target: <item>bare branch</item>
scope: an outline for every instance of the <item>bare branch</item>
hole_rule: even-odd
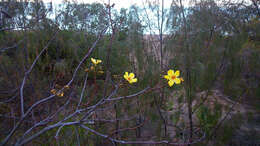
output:
[[[114,98],[108,98],[104,100],[111,101],[118,100],[122,99],[135,97],[140,95],[143,94],[150,89],[152,88],[148,87],[134,94],[126,96],[122,96]]]

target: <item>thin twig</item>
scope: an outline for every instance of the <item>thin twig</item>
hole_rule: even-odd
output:
[[[85,78],[84,83],[81,94],[80,99],[77,106],[77,110],[78,110],[82,101],[82,97],[83,98],[86,86],[87,84],[88,74],[87,72]]]

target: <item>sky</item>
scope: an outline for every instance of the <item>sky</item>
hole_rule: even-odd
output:
[[[120,10],[122,8],[128,8],[132,5],[136,5],[140,7],[143,7],[143,3],[147,1],[159,1],[157,0],[110,0],[110,3],[113,4],[114,2],[116,10]],[[67,0],[72,2],[73,1],[80,3],[92,3],[96,2],[101,3],[108,3],[109,0]],[[43,2],[51,2],[55,4],[62,4],[64,0],[43,0]],[[164,0],[164,7],[166,8],[170,8],[170,7],[172,0]],[[191,5],[189,3],[189,1],[191,0],[182,0],[183,2],[184,7]],[[230,0],[233,2],[242,2],[240,1],[250,2],[250,0]],[[224,0],[217,0],[215,1],[219,3],[219,4]],[[160,1],[162,0],[158,0]]]
[[[150,1],[155,1],[153,0],[110,0],[111,5],[112,4],[114,3],[115,5],[114,7],[118,10],[120,10],[122,8],[128,8],[132,5],[136,5],[142,7],[143,7],[143,2]],[[76,1],[76,2],[80,3],[84,2],[82,3],[92,3],[96,2],[101,3],[108,3],[109,0],[77,0],[73,0]],[[45,2],[51,2],[51,1],[55,4],[62,4],[63,0],[42,0]],[[164,4],[165,8],[169,8],[171,4],[172,0],[164,0]],[[184,5],[188,5],[187,0],[183,0]],[[71,0],[68,1],[73,1]]]
[[[114,8],[120,11],[121,8],[126,8],[126,9],[130,7],[131,5],[135,5],[141,8],[143,8],[144,7],[144,3],[149,2],[161,2],[162,0],[65,0],[67,1],[79,3],[95,3],[93,2],[102,3],[107,3],[110,1],[110,4],[115,4]],[[54,7],[58,6],[60,4],[64,3],[64,0],[41,0],[46,3],[52,2],[54,5]],[[165,9],[169,9],[173,0],[164,0],[164,7]],[[182,0],[182,3],[184,7],[188,7],[192,5],[189,4],[189,1],[196,1],[194,0]],[[251,0],[231,0],[229,1],[235,2],[239,2],[244,1],[248,2]],[[155,17],[151,16],[150,18],[150,22],[151,21],[157,22],[157,19]],[[224,1],[228,1],[226,0],[215,0],[216,3],[221,5],[221,2]],[[155,33],[157,33],[158,29],[154,29],[157,31],[151,30]],[[177,5],[179,5],[179,0],[174,0],[177,1]],[[50,18],[55,17],[54,15],[51,15]],[[150,17],[150,14],[148,10],[148,14]],[[196,0],[199,1],[205,1],[203,0]],[[28,0],[31,1],[35,1],[33,0]],[[146,7],[147,7],[147,3],[145,6]]]

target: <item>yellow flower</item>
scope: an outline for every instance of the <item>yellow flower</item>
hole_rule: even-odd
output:
[[[62,97],[64,96],[64,92],[61,92],[57,94],[57,96]]]
[[[98,64],[102,62],[102,60],[91,58],[92,63],[96,66]]]
[[[56,92],[56,89],[52,89],[50,92],[53,94],[56,94],[57,90]]]
[[[70,87],[67,85],[64,86],[65,89],[69,89]]]
[[[55,95],[60,96],[58,97],[63,97],[64,96],[64,92],[62,92],[62,91],[57,93],[57,90],[56,89],[52,89],[50,92]],[[66,86],[65,87],[66,89]]]
[[[182,80],[183,81],[185,81],[181,78],[178,78],[180,74],[180,72],[178,69],[175,73],[174,70],[170,70],[172,69],[168,70],[167,75],[164,75],[164,78],[168,80],[168,84],[170,87],[173,86],[174,82],[176,84],[180,84]]]
[[[104,71],[100,70],[102,71],[98,71],[99,74],[104,74]]]
[[[124,77],[130,84],[137,82],[137,78],[133,78],[135,77],[134,73],[127,74],[129,73],[127,72],[125,72]]]

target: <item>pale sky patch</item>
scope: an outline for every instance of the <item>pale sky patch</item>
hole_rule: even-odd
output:
[[[112,3],[116,4],[115,5],[114,9],[115,7],[118,11],[119,10],[122,8],[128,8],[132,5],[136,5],[142,8],[143,7],[143,3],[148,1],[150,2],[157,1],[161,2],[161,0],[110,0],[111,5]],[[109,1],[109,0],[67,0],[67,1],[79,3],[96,3],[94,2],[101,3],[108,3]],[[65,1],[63,0],[43,0],[41,1],[48,3],[46,2],[51,2],[55,4],[61,4]],[[196,0],[182,0],[182,2],[185,8],[186,7],[191,6],[190,1],[196,1]],[[164,7],[166,8],[170,8],[172,1],[173,0],[164,0]],[[250,2],[250,0],[231,0],[231,2],[235,2],[239,3],[243,1],[247,3],[248,5]],[[221,4],[224,1],[228,1],[226,0],[217,0],[215,1],[217,4]],[[197,0],[196,2],[203,1],[204,0]],[[178,0],[174,0],[178,2],[180,1]],[[179,3],[176,4],[179,5]]]
[[[143,7],[143,3],[147,2],[147,1],[151,2],[156,0],[110,0],[110,2],[112,4],[114,3],[115,4],[115,8],[118,10],[120,10],[122,8],[128,8],[132,5],[136,5],[140,7]],[[108,3],[109,1],[109,0],[67,0],[71,2],[82,3],[96,3],[94,2],[101,3]],[[51,2],[55,4],[61,4],[65,1],[63,0],[43,0],[43,2]],[[172,2],[172,0],[164,0],[164,6],[165,8],[169,8]],[[189,2],[187,0],[183,0],[183,5],[187,6],[188,4],[189,6]]]

